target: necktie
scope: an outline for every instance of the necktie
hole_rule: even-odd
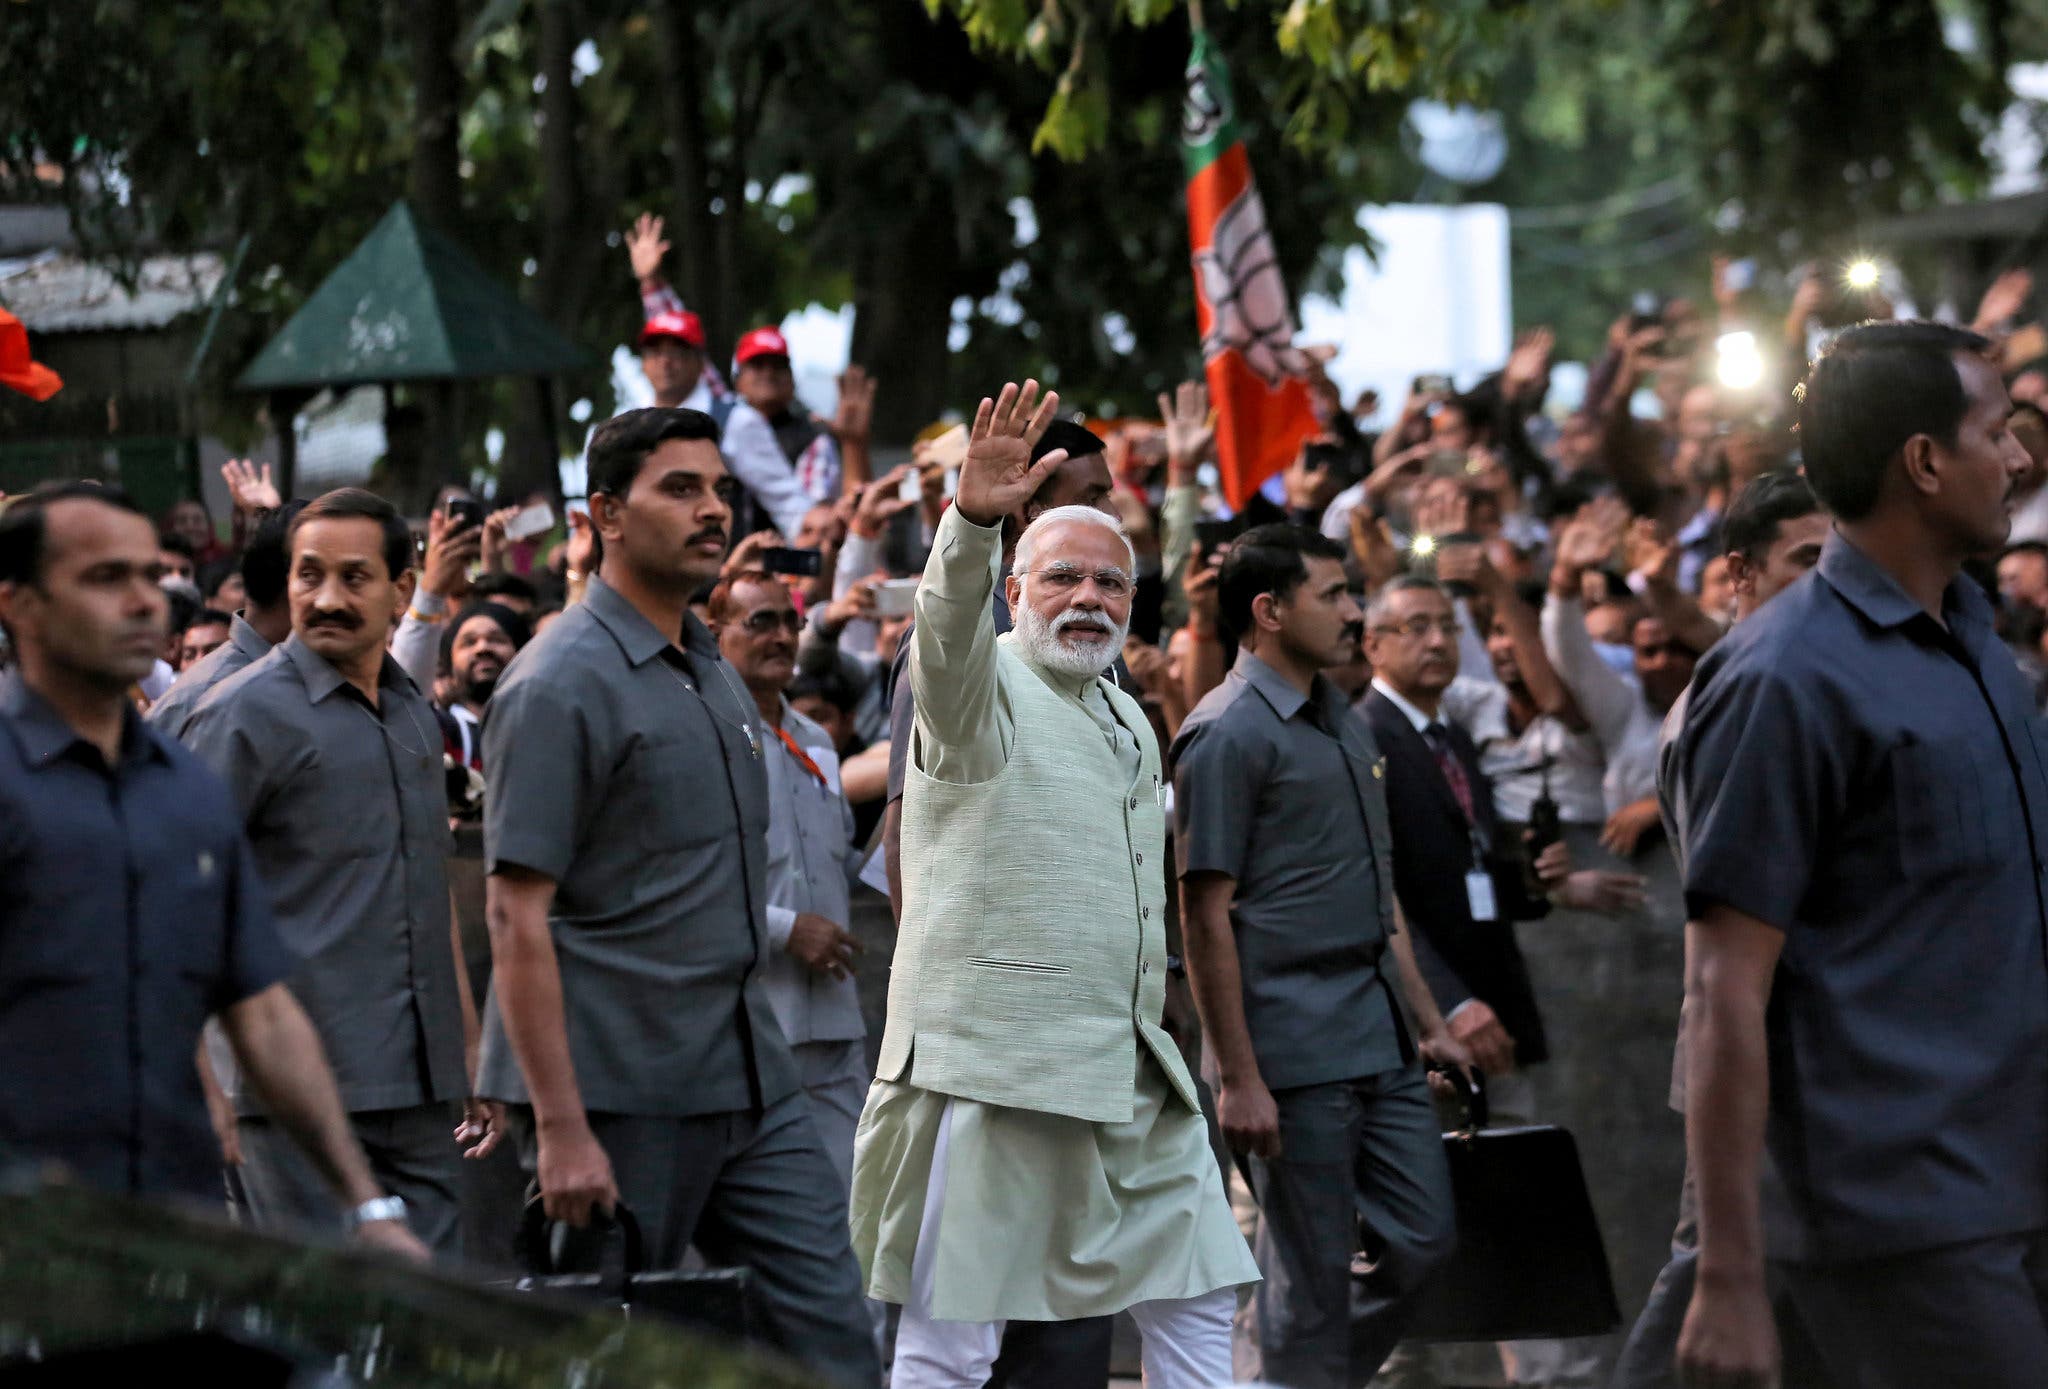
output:
[[[1440,723],[1431,722],[1423,731],[1442,773],[1462,811],[1469,827],[1477,824],[1472,789],[1464,768],[1452,749],[1446,730]]]

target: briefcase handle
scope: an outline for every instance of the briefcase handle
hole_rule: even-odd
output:
[[[1489,1127],[1490,1115],[1483,1075],[1475,1068],[1469,1070],[1465,1068],[1432,1064],[1429,1068],[1430,1072],[1448,1077],[1466,1111],[1468,1121],[1464,1132],[1475,1132]]]
[[[530,1196],[524,1206],[517,1247],[530,1272],[544,1276],[561,1273],[556,1256],[556,1237],[571,1228],[547,1217],[542,1196],[537,1193]],[[619,1200],[608,1218],[600,1211],[593,1211],[593,1221],[609,1220],[620,1232],[623,1245],[622,1275],[627,1280],[645,1271],[644,1248],[641,1229],[630,1207]]]

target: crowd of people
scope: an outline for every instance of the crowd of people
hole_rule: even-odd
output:
[[[586,445],[588,492],[549,541],[453,484],[417,524],[368,489],[283,498],[266,468],[230,461],[225,529],[193,498],[154,519],[101,483],[51,482],[0,511],[0,1046],[0,1144],[111,1190],[205,1206],[301,1239],[349,1238],[470,1275],[510,1261],[525,1190],[571,1232],[631,1209],[653,1266],[749,1269],[768,1343],[842,1385],[1104,1384],[1115,1313],[1131,1314],[1151,1385],[1886,1385],[2030,1383],[2043,1362],[2048,1070],[2048,365],[2013,359],[2031,284],[2001,276],[1969,329],[1905,320],[1820,332],[1828,282],[1809,279],[1783,323],[1722,267],[1707,309],[1676,300],[1618,318],[1577,409],[1550,413],[1553,338],[1535,328],[1480,382],[1422,376],[1391,418],[1315,379],[1319,435],[1245,508],[1222,504],[1208,391],[1185,382],[1145,421],[1076,419],[1033,382],[1005,385],[883,467],[869,435],[877,382],[850,368],[829,421],[797,400],[787,340],[759,327],[714,371],[701,324],[663,279],[659,220],[627,235],[652,403],[600,423]],[[1403,1336],[1460,1237],[1440,1132],[1460,1121],[1446,1072],[1482,1079],[1495,1121],[1572,1129],[1633,1324],[1625,1336],[1431,1348]]]

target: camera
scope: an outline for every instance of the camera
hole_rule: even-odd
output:
[[[818,577],[822,568],[822,554],[820,550],[777,547],[763,550],[761,554],[761,566],[767,573],[803,577]]]

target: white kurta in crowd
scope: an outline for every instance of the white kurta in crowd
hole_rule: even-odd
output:
[[[1259,1276],[1233,1220],[1186,1065],[1159,1025],[1164,995],[1164,827],[1157,743],[1138,706],[1104,679],[1075,680],[1038,669],[992,627],[990,596],[1000,568],[1001,530],[974,526],[953,510],[942,522],[920,596],[910,673],[918,701],[901,841],[906,906],[892,974],[887,1034],[858,1137],[851,1217],[869,1294],[938,1321],[1081,1318],[1218,1293]]]

